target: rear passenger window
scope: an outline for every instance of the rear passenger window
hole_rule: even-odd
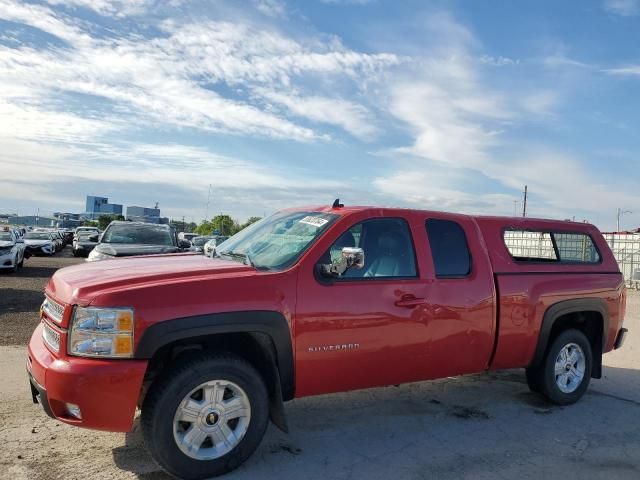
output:
[[[429,219],[426,223],[426,228],[432,254],[436,277],[441,278],[454,278],[467,276],[471,270],[471,258],[466,238],[464,231],[460,225],[453,221],[437,219]]]
[[[504,234],[504,241],[510,254],[516,261],[545,262],[588,263],[597,263],[601,260],[598,251],[589,235],[580,233],[544,232],[517,230],[507,230]]]

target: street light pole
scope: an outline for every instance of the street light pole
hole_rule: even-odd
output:
[[[620,208],[618,208],[617,211],[617,228],[616,232],[620,232],[620,217],[625,214],[629,214],[633,213],[631,211],[623,210]]]

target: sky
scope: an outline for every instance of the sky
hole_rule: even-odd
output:
[[[640,227],[640,0],[509,1],[331,0],[64,0],[28,1],[0,0],[0,212],[17,212],[22,215],[60,211],[83,212],[86,195],[107,196],[113,204],[152,206],[158,201],[163,215],[198,222],[221,211],[242,220],[292,206],[332,203],[337,196],[346,204],[384,205],[479,214],[521,214],[523,185],[529,186],[528,215],[590,221],[604,230],[615,229],[617,208],[633,212],[622,215],[621,228]]]

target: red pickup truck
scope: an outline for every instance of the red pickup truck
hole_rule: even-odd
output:
[[[588,224],[560,221],[472,216],[413,210],[345,206],[287,209],[252,225],[218,246],[213,258],[190,254],[171,254],[104,261],[61,269],[50,279],[41,311],[42,320],[29,343],[27,368],[33,396],[49,415],[71,425],[111,431],[129,431],[139,407],[145,443],[158,463],[170,473],[181,478],[204,478],[230,471],[250,456],[260,442],[270,418],[280,429],[288,430],[283,403],[293,398],[418,381],[498,369],[525,368],[529,387],[557,405],[573,404],[584,394],[591,378],[602,377],[602,355],[622,345],[626,332],[623,326],[626,296],[623,278],[614,257],[597,228]]]

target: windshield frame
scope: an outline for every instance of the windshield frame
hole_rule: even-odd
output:
[[[339,214],[324,211],[312,210],[287,210],[277,212],[254,223],[217,245],[216,244],[215,258],[227,258],[234,261],[241,261],[252,266],[258,270],[280,272],[288,269],[296,265],[302,256],[314,246],[329,230],[334,223],[340,218]],[[276,265],[262,265],[254,261],[253,252],[247,251],[238,251],[237,247],[243,244],[260,230],[268,225],[285,220],[288,217],[298,217],[302,219],[309,216],[319,216],[327,221],[321,225],[313,238],[299,250],[282,262]]]

